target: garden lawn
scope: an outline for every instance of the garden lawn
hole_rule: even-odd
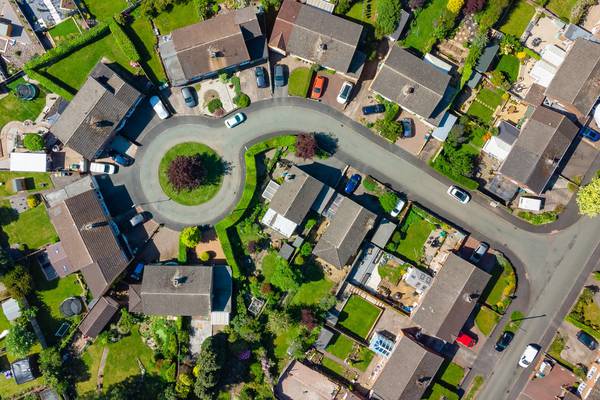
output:
[[[381,277],[396,286],[400,280],[409,267],[405,264],[396,266],[394,265],[387,264],[378,266],[378,272]]]
[[[290,73],[288,85],[288,94],[292,96],[306,97],[311,83],[313,72],[310,68],[304,67],[296,68]]]
[[[442,399],[451,400],[459,400],[458,392],[458,386],[464,377],[465,370],[457,364],[450,362],[445,362],[440,369],[440,371],[444,370],[441,375],[437,375],[434,383],[426,393],[423,399],[432,400],[438,400]]]
[[[516,277],[515,272],[511,264],[506,258],[497,255],[497,262],[493,276],[493,285],[486,299],[486,304],[502,314],[510,304],[510,296],[514,293],[516,286]]]
[[[159,182],[164,193],[172,200],[180,204],[187,205],[196,205],[204,203],[214,197],[221,187],[224,170],[223,163],[220,157],[209,147],[203,144],[194,142],[185,142],[177,145],[168,150],[162,158],[159,167]],[[169,164],[178,156],[190,156],[200,154],[202,157],[202,163],[207,172],[206,182],[195,189],[189,190],[176,191],[169,182],[168,173]]]
[[[575,366],[570,363],[562,358],[561,353],[565,347],[566,339],[559,334],[561,333],[557,333],[550,346],[548,350],[548,354],[557,361],[564,366],[574,371]]]
[[[85,366],[86,373],[76,375],[79,379],[76,383],[76,390],[79,395],[82,395],[86,393],[91,393],[96,390],[97,375],[100,364],[102,352],[103,352],[103,346],[97,342],[96,343],[86,348],[86,349],[81,358],[82,361]]]
[[[520,38],[535,13],[535,8],[525,0],[518,0],[513,5],[505,21],[499,30],[504,33]]]
[[[486,307],[481,307],[475,318],[475,324],[477,327],[484,335],[489,336],[500,319],[499,315]]]
[[[335,361],[327,357],[323,357],[321,363],[323,367],[335,374],[343,378],[350,380],[354,379],[355,373],[350,370],[344,366],[340,365]]]
[[[447,0],[432,0],[426,7],[421,10],[411,25],[409,32],[403,42],[403,46],[413,48],[422,53],[426,53],[430,51],[436,41],[433,34],[435,27],[435,22],[442,14],[447,5]]]
[[[265,255],[262,261],[261,267],[261,271],[267,282],[270,282],[270,279],[277,265],[281,258],[274,252],[272,251]]]
[[[503,102],[502,98],[503,90],[492,90],[484,87],[477,95],[475,99],[467,111],[467,114],[472,116],[484,123],[489,124],[492,122],[492,117],[496,109]]]
[[[10,328],[10,323],[3,312],[0,312],[0,332],[2,332],[5,330]],[[0,339],[0,348],[4,347],[4,340],[6,339]],[[0,389],[2,386],[0,382],[0,384]]]
[[[70,17],[59,24],[50,29],[48,32],[52,38],[57,44],[63,41],[71,39],[79,35],[81,32],[74,18]]]
[[[516,82],[519,72],[520,67],[520,63],[519,59],[515,56],[511,54],[502,55],[495,69],[504,73],[510,83]]]
[[[126,32],[138,51],[145,66],[145,70],[151,80],[155,82],[166,82],[166,75],[162,66],[159,55],[154,49],[156,42],[156,38],[154,35],[150,21],[137,13],[134,21],[129,25],[125,27]]]
[[[319,280],[306,282],[301,285],[292,299],[291,304],[294,305],[310,306],[319,304],[320,300],[327,296],[330,293],[334,283],[326,278],[324,278]]]
[[[504,331],[508,331],[512,332],[516,334],[525,316],[521,311],[515,311],[511,313],[510,317],[510,321],[505,325],[504,330]]]
[[[289,357],[287,353],[288,348],[299,335],[300,333],[300,329],[299,325],[293,325],[292,327],[282,334],[276,337],[274,341],[274,354],[278,362],[278,372],[281,372],[287,363]]]
[[[362,338],[366,338],[381,313],[380,309],[371,303],[356,295],[352,295],[347,302],[340,314],[338,324],[344,328]]]
[[[352,4],[351,8],[345,15],[349,18],[356,21],[371,25],[374,29],[375,28],[377,4],[377,0],[365,0]],[[365,10],[363,13],[364,4],[370,4],[370,11]]]
[[[10,90],[8,94],[0,99],[0,129],[9,122],[16,121],[35,120],[45,106],[46,102],[45,98],[47,93],[42,87],[38,86],[38,90],[39,92],[36,98],[30,101],[19,100],[14,93],[14,91],[18,84],[25,82],[23,78],[20,78],[7,85]],[[2,193],[6,191],[4,186],[0,188],[0,195],[7,195]],[[0,180],[4,181],[1,177],[7,173],[3,171],[0,175]]]
[[[23,244],[32,250],[36,250],[47,244],[58,242],[58,237],[56,232],[48,217],[45,206],[41,204],[20,214],[18,214],[12,209],[7,201],[3,201],[2,213],[0,213],[0,221],[1,229],[8,237],[8,241],[10,245]],[[9,212],[4,211],[9,210]]]
[[[476,396],[484,382],[484,380],[483,376],[477,375],[473,380],[472,384],[469,390],[464,399],[467,400],[473,400],[477,397]]]
[[[128,7],[126,0],[84,0],[84,2],[88,8],[90,12],[97,20],[102,21],[108,20]]]
[[[30,390],[39,385],[43,385],[43,378],[40,377],[29,382],[24,383],[19,385],[15,382],[14,378],[6,379],[3,375],[0,379],[0,392],[4,398],[9,399],[24,398],[18,395],[26,393]],[[10,370],[10,365],[7,361],[6,364],[0,360],[0,368],[2,368],[2,371],[6,371]]]
[[[419,264],[422,256],[423,256],[423,249],[425,242],[435,227],[433,224],[426,220],[418,214],[411,208],[404,220],[399,230],[400,236],[400,240],[393,243],[397,245],[396,252],[408,260],[412,261],[415,263]],[[398,238],[398,236],[394,234],[392,241],[394,241],[394,237]]]
[[[12,189],[12,185],[11,180],[19,177],[28,178],[29,191],[37,191],[47,189],[51,189],[53,186],[49,173],[22,172],[0,171],[0,183],[3,183],[0,187],[0,197],[10,196],[16,193]]]
[[[328,345],[325,350],[340,359],[345,360],[349,356],[352,351],[354,344],[352,340],[341,334],[337,334]]]
[[[546,6],[546,8],[552,12],[560,18],[566,21],[570,20],[571,11],[578,1],[579,0],[550,0]]]
[[[153,20],[159,30],[161,35],[166,35],[176,29],[198,22],[199,18],[198,11],[195,6],[196,2],[193,0],[188,0],[187,2],[179,4],[174,4],[170,11],[161,13]]]
[[[361,346],[358,356],[359,360],[350,364],[354,367],[364,372],[367,369],[371,362],[375,354],[374,352],[373,352],[369,349],[365,347]]]

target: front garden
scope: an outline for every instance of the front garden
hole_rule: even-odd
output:
[[[308,93],[312,79],[314,73],[312,69],[307,67],[298,67],[291,71],[289,78],[288,87],[288,94],[291,96],[306,97]]]
[[[510,304],[516,289],[516,276],[514,268],[510,262],[503,256],[499,254],[496,254],[496,264],[492,273],[492,278],[482,297],[485,297],[485,303],[492,309],[499,313],[503,314]]]
[[[486,336],[490,336],[494,328],[500,320],[500,315],[485,306],[481,306],[475,318],[475,324],[481,333]]]
[[[566,321],[586,332],[600,341],[600,306],[595,302],[595,288],[585,287],[582,292],[577,302],[571,311],[566,317]]]
[[[352,295],[349,299],[340,313],[338,321],[338,325],[359,338],[366,339],[372,328],[378,319],[382,311],[378,307],[366,300],[356,295]]]

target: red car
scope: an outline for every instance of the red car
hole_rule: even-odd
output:
[[[465,332],[460,332],[456,340],[458,343],[466,347],[471,348],[477,343],[476,339],[469,334]]]
[[[322,95],[327,79],[323,76],[317,75],[315,78],[313,85],[313,86],[310,98],[314,99],[319,99]]]

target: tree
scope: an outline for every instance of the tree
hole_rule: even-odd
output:
[[[472,176],[475,165],[475,156],[464,152],[456,151],[445,152],[444,153],[448,161],[451,173],[455,175],[468,177]]]
[[[387,192],[380,196],[379,197],[379,202],[383,210],[387,213],[391,212],[395,207],[398,202],[399,198],[398,197],[394,192],[388,191]]]
[[[287,312],[277,310],[273,310],[268,313],[267,329],[276,335],[278,335],[290,329],[292,326],[293,321]]]
[[[464,0],[449,0],[447,4],[447,9],[454,14],[458,14],[462,8],[464,3]]]
[[[44,140],[42,136],[34,133],[27,133],[23,139],[23,143],[26,148],[31,151],[40,151],[44,150],[45,146]]]
[[[33,278],[27,269],[20,265],[18,265],[13,269],[4,275],[3,280],[2,280],[9,295],[18,300],[23,299],[33,291]]]
[[[336,14],[346,14],[350,9],[352,5],[352,1],[350,0],[338,0],[335,9]]]
[[[470,14],[474,14],[482,10],[486,0],[467,0],[465,7],[465,13]]]
[[[307,242],[304,242],[300,248],[300,249],[299,253],[303,256],[307,257],[311,255],[313,250],[313,247],[311,243]]]
[[[295,155],[300,158],[307,159],[311,159],[315,156],[317,149],[316,137],[312,134],[303,133],[296,136],[296,141],[295,146],[296,150]]]
[[[377,37],[382,37],[393,33],[396,29],[402,8],[401,1],[399,0],[380,0],[377,4],[376,33]]]
[[[179,398],[186,399],[191,391],[191,388],[194,383],[191,376],[185,373],[181,373],[178,377],[176,382],[175,391]]]
[[[584,215],[587,215],[591,217],[594,217],[600,214],[600,177],[596,177],[598,178],[593,179],[589,184],[582,187],[578,191],[576,200],[579,207],[579,212]]]
[[[194,375],[196,376],[196,380],[194,384],[194,394],[200,399],[213,399],[214,389],[220,377],[220,373],[219,372],[223,363],[222,351],[218,353],[215,347],[215,341],[214,337],[209,337],[203,342],[196,366],[194,368]]]
[[[135,323],[134,317],[124,308],[122,308],[121,311],[121,316],[117,324],[117,329],[120,334],[124,335],[128,335],[131,331],[132,328]]]
[[[214,98],[208,102],[207,107],[208,110],[211,114],[216,112],[218,110],[222,110],[223,106],[223,105],[220,99],[216,98]]]
[[[9,254],[4,248],[0,247],[0,276],[4,275],[5,274],[12,269],[14,263],[12,259]]]
[[[283,258],[279,258],[271,277],[271,284],[283,291],[288,291],[292,290],[297,289],[300,283],[301,278],[297,270],[291,268],[287,262]]]
[[[190,227],[187,227],[182,230],[180,237],[181,242],[188,248],[193,248],[197,246],[200,241],[202,237],[202,232],[198,226],[194,226]]]
[[[206,262],[210,260],[210,253],[209,253],[205,251],[200,253],[199,258],[202,262]]]
[[[201,154],[196,154],[189,156],[184,156],[180,155],[175,157],[171,162],[168,167],[167,173],[169,182],[176,191],[191,190],[196,189],[204,183],[206,178],[206,171],[203,165]]]
[[[19,321],[10,328],[9,333],[5,340],[5,345],[8,353],[15,358],[22,358],[27,356],[35,341],[35,336],[29,327],[29,321],[24,318],[19,318]]]
[[[236,106],[240,108],[244,108],[249,106],[251,102],[249,97],[248,95],[244,93],[240,93],[240,94],[234,97],[233,101]]]
[[[424,6],[425,2],[425,0],[409,0],[408,4],[409,6],[412,10],[416,10],[421,8]]]
[[[63,393],[67,390],[69,385],[67,380],[60,353],[54,346],[41,351],[39,358],[39,367],[44,379],[45,384],[59,393]]]

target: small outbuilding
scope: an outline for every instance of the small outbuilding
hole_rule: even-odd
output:
[[[48,157],[46,153],[14,152],[10,154],[10,171],[27,172],[47,172],[48,168]]]
[[[20,306],[17,300],[10,298],[2,303],[2,310],[8,321],[13,321],[21,316],[21,311]]]
[[[35,378],[32,368],[31,363],[29,358],[25,358],[17,361],[11,364],[11,371],[13,376],[15,380],[18,385],[34,380]]]

